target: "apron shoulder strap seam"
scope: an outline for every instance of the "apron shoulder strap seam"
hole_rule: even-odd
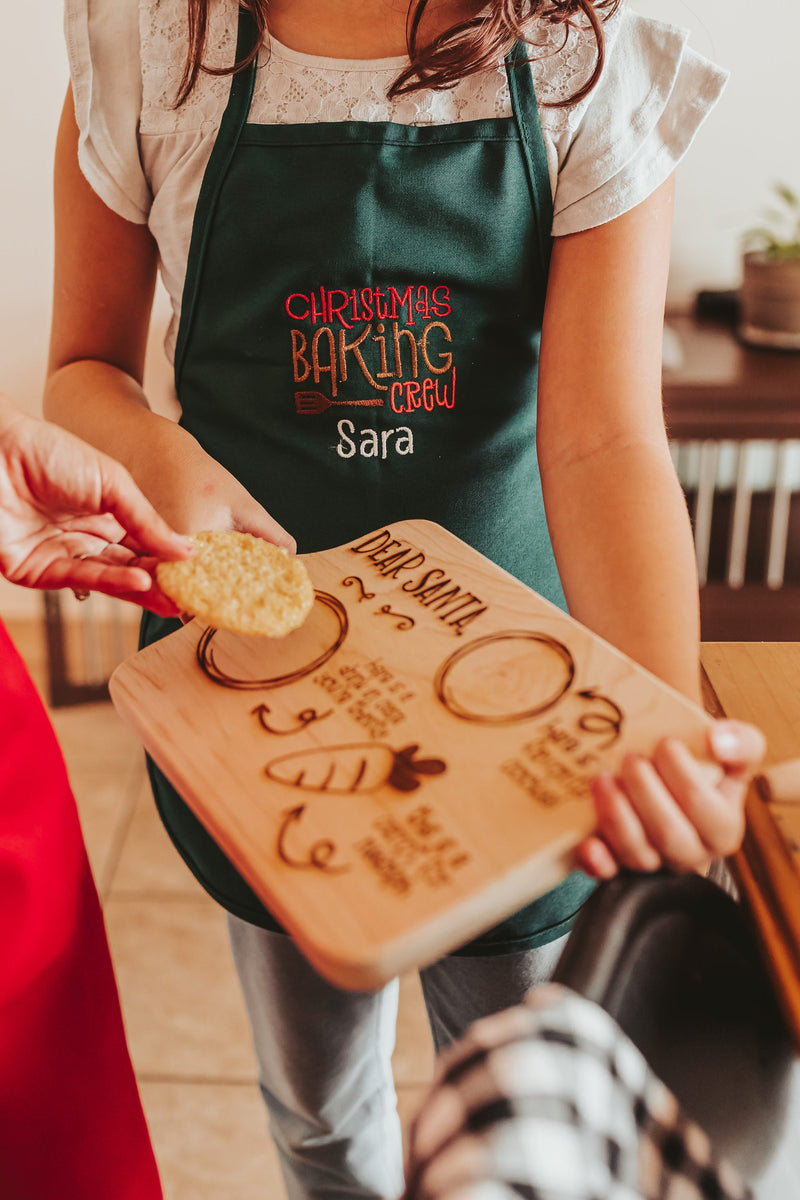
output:
[[[536,222],[541,264],[546,278],[548,272],[552,240],[553,202],[547,157],[533,82],[529,52],[526,42],[518,41],[505,61],[512,109],[519,132]]]
[[[203,178],[196,208],[182,299],[182,315],[176,347],[174,368],[176,389],[179,383],[199,287],[205,246],[220,190],[250,110],[256,77],[257,61],[255,56],[248,67],[238,71],[232,75],[229,97]],[[248,56],[257,43],[258,31],[251,13],[243,8],[239,10],[237,42],[235,61],[239,62]]]

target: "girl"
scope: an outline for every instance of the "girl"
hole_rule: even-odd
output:
[[[237,528],[307,552],[335,545],[402,517],[422,516],[440,522],[694,699],[699,699],[697,594],[689,520],[670,461],[660,407],[660,351],[672,205],[672,169],[723,86],[722,73],[686,49],[684,34],[630,14],[612,0],[246,0],[66,0],[72,79],[57,148],[57,253],[48,414],[123,461],[146,494],[176,529]],[[403,1185],[390,1065],[397,988],[372,996],[342,994],[317,978],[164,779],[151,771],[162,819],[189,865],[229,913],[232,946],[252,1022],[264,1094],[291,1198],[393,1196]],[[695,869],[737,845],[742,835],[742,775],[759,748],[721,725],[711,750],[728,769],[719,787],[706,782],[684,745],[666,740],[650,760],[630,759],[594,785],[599,825],[578,856],[585,871],[422,975],[436,1046],[452,1040],[476,1017],[512,1003],[547,974],[591,880],[625,867]],[[180,426],[151,413],[141,387],[143,355],[157,265],[173,302],[169,342],[182,414]],[[175,626],[145,616],[144,642]]]

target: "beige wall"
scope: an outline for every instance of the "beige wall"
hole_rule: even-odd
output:
[[[699,287],[736,286],[739,281],[739,236],[757,220],[774,181],[785,181],[800,191],[800,138],[796,129],[800,110],[800,75],[796,61],[800,42],[800,6],[796,0],[660,0],[631,0],[633,7],[645,14],[692,30],[691,46],[731,71],[731,79],[717,109],[711,114],[684,163],[679,166],[670,296],[673,305],[685,304]]]
[[[51,164],[57,120],[66,87],[67,73],[61,28],[61,6],[59,0],[28,4],[21,0],[4,0],[0,6],[0,44],[3,48],[3,67],[0,73],[0,386],[32,409],[38,404],[47,334],[52,249],[51,208]]]

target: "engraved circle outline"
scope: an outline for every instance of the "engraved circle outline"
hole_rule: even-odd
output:
[[[337,621],[338,631],[332,644],[323,651],[313,662],[283,675],[261,680],[240,680],[225,674],[216,664],[211,643],[219,629],[209,626],[203,633],[197,645],[196,652],[197,661],[201,669],[213,683],[236,690],[270,690],[296,681],[306,676],[326,663],[343,644],[349,631],[349,620],[346,608],[339,599],[328,593],[315,589],[315,602],[318,601],[333,613]]]
[[[487,635],[461,647],[448,657],[438,668],[434,680],[434,688],[437,698],[444,708],[457,718],[480,724],[497,725],[520,723],[535,718],[554,706],[566,693],[574,682],[576,667],[571,653],[565,645],[549,635],[526,630],[510,630]],[[522,639],[539,642],[556,652],[567,669],[567,680],[558,692],[544,702],[532,708],[500,717],[478,715],[445,695],[446,677],[460,660],[490,643],[514,639]]]

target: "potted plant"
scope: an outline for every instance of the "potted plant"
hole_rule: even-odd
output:
[[[743,276],[740,294],[740,336],[749,344],[786,349],[800,349],[800,197],[786,184],[776,184],[774,189],[777,200],[776,206],[766,210],[764,224],[747,232],[744,237]]]

